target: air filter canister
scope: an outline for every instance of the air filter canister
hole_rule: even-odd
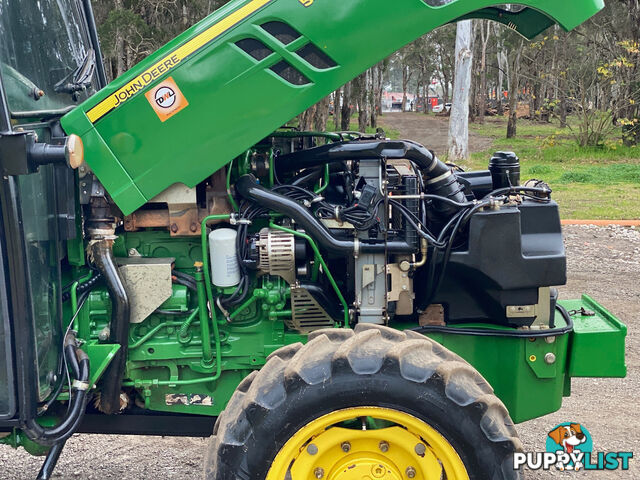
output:
[[[494,189],[505,188],[513,186],[518,186],[520,183],[520,164],[519,159],[514,152],[507,152],[502,151],[498,152],[495,152],[490,160],[488,168],[491,173]]]

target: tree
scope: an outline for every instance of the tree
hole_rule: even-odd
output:
[[[343,131],[348,131],[350,128],[351,111],[352,99],[352,82],[349,82],[343,86],[343,96],[341,110],[341,114],[340,129]]]
[[[506,137],[509,138],[513,138],[516,136],[517,122],[517,109],[518,103],[519,81],[520,77],[519,72],[521,55],[524,47],[524,40],[520,39],[516,48],[511,53],[511,60],[509,68],[510,72],[509,89],[508,93],[509,115]]]
[[[469,94],[471,82],[471,70],[473,57],[472,48],[472,20],[465,20],[457,23],[456,44],[455,53],[456,63],[451,112],[449,124],[448,151],[448,158],[453,161],[462,160],[468,158],[468,132],[469,110]]]
[[[486,106],[487,88],[487,67],[486,63],[487,51],[487,47],[489,42],[491,30],[491,23],[486,20],[479,21],[479,27],[481,39],[480,77],[479,93],[478,122],[482,124],[484,122]]]
[[[369,108],[368,95],[369,93],[367,88],[368,82],[369,71],[366,71],[354,79],[352,83],[353,87],[353,94],[357,104],[358,114],[358,128],[360,132],[365,132],[369,121]]]

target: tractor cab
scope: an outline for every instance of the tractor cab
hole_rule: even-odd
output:
[[[14,419],[17,410],[26,415],[60,386],[60,358],[63,310],[61,275],[68,242],[82,239],[77,224],[75,191],[77,186],[75,176],[68,163],[82,151],[80,141],[63,133],[58,119],[95,93],[105,82],[92,14],[88,3],[75,0],[44,0],[28,5],[14,0],[0,0],[0,167],[3,177],[0,186],[2,233],[0,253],[0,419]],[[21,391],[20,400],[16,399],[16,391]]]

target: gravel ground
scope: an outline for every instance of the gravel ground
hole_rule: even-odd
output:
[[[640,321],[640,231],[632,228],[580,226],[567,226],[565,232],[568,255],[569,282],[561,291],[562,298],[577,298],[582,293],[590,294],[608,308],[630,327],[627,342],[628,377],[624,379],[574,379],[572,386],[573,395],[565,400],[562,411],[518,425],[518,430],[527,450],[544,450],[546,433],[557,424],[568,420],[583,423],[592,433],[595,451],[637,451],[640,446],[639,368],[640,362],[640,337],[634,333],[634,323]],[[199,478],[206,444],[206,439],[89,435],[75,435],[67,444],[53,478],[68,480],[75,479],[118,480],[124,478],[147,479],[183,479]],[[31,457],[23,451],[0,446],[0,479],[30,480],[34,479],[43,459]],[[640,466],[634,458],[628,472],[528,472],[526,479],[531,480],[572,477],[631,479],[640,479]]]

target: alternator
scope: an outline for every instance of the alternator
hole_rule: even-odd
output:
[[[257,244],[259,251],[259,269],[265,273],[282,277],[285,281],[291,285],[295,283],[296,277],[295,250],[295,236],[289,233],[265,228],[260,231],[259,240]]]

